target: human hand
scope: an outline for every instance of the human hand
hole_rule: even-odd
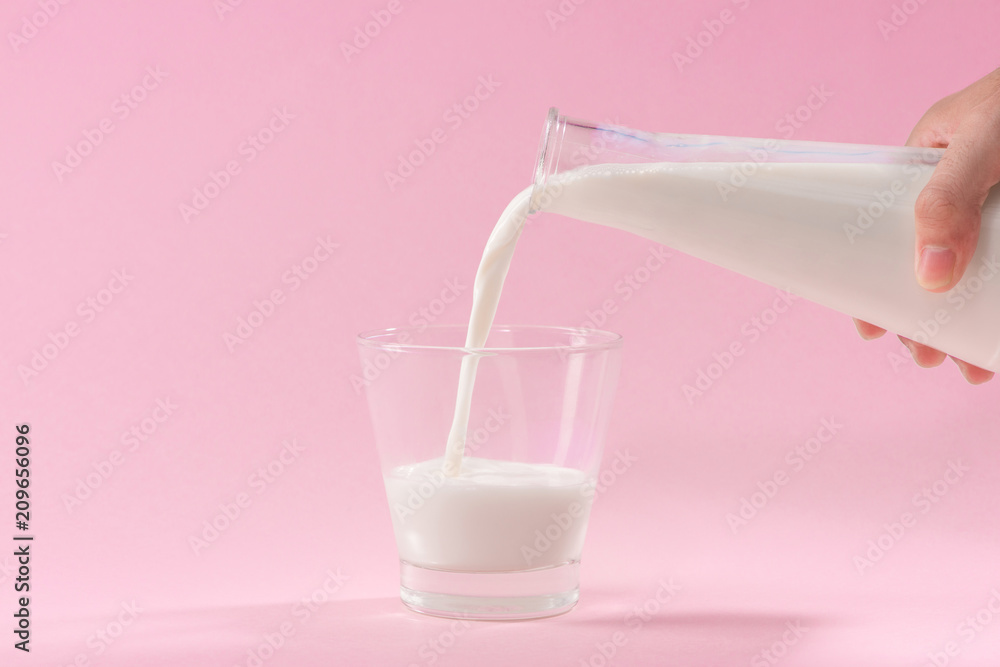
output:
[[[916,234],[915,271],[918,284],[932,292],[944,292],[955,286],[962,277],[975,251],[980,231],[982,207],[991,187],[1000,183],[1000,68],[964,89],[935,103],[918,122],[907,140],[909,146],[946,148],[945,152],[935,171],[915,202]],[[947,354],[899,335],[918,365],[928,368],[941,365]],[[992,379],[994,373],[952,357],[969,383],[980,384]],[[855,319],[859,334],[868,341],[886,333],[883,328]]]

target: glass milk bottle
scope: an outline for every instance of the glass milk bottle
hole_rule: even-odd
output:
[[[945,151],[936,149],[654,133],[570,119],[551,109],[543,132],[531,197],[531,207],[629,231],[887,329],[987,369],[1000,372],[1000,187],[994,187],[985,203],[979,246],[960,284],[945,293],[930,293],[919,286],[914,275],[914,202]]]

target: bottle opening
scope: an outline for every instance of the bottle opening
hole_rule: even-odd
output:
[[[559,130],[562,125],[557,107],[550,107],[541,135],[536,163],[532,192],[529,204],[529,213],[535,213],[539,208],[539,202],[547,181],[557,161],[554,154],[558,151],[558,140]]]

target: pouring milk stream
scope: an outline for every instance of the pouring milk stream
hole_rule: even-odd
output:
[[[551,109],[544,133],[534,184],[517,194],[501,215],[487,243],[475,279],[466,348],[474,350],[486,344],[510,261],[529,210],[540,210],[629,231],[929,345],[980,367],[1000,372],[1000,254],[1000,188],[994,188],[986,200],[978,248],[961,283],[941,295],[922,290],[913,276],[914,202],[939,161],[943,150],[649,133],[569,119]],[[472,352],[462,360],[454,417],[442,463],[445,476],[455,477],[461,473],[468,420],[479,356]]]

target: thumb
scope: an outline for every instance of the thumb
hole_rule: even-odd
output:
[[[941,292],[951,289],[961,278],[975,252],[980,230],[982,207],[991,187],[1000,181],[1000,90],[968,111],[959,123],[939,164],[915,202],[916,236],[915,270],[919,284],[927,290]]]

